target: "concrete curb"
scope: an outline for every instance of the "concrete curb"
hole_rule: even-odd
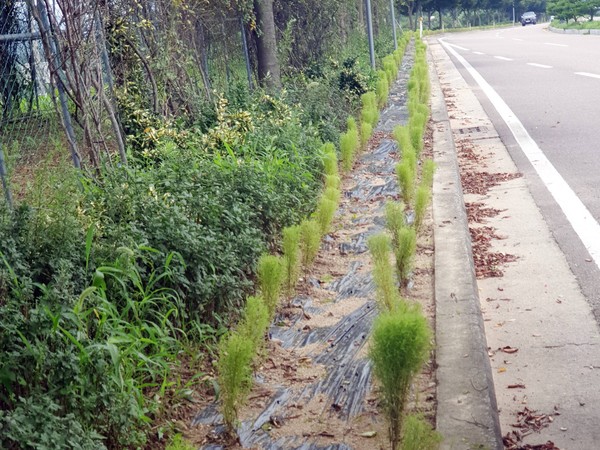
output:
[[[442,449],[470,449],[477,448],[502,450],[503,446],[492,373],[487,348],[484,325],[480,307],[465,208],[455,148],[444,98],[435,67],[430,61],[430,68],[434,153],[437,168],[433,188],[433,200],[435,263],[437,396],[437,430],[444,438]],[[428,45],[439,45],[436,41],[430,40]]]
[[[569,34],[590,35],[600,35],[600,29],[565,29],[557,28],[550,26],[549,25],[548,30],[554,33],[563,34]]]

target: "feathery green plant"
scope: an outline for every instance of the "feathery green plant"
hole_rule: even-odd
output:
[[[258,260],[257,269],[257,275],[260,292],[268,309],[270,318],[273,318],[278,303],[284,279],[284,269],[283,260],[280,256],[271,255],[267,253],[263,253]]]
[[[365,149],[367,145],[372,134],[372,129],[373,131],[372,125],[368,122],[362,122],[361,125],[361,146]]]
[[[381,313],[375,320],[373,326],[369,355],[373,365],[373,371],[380,384],[380,395],[386,417],[388,421],[389,437],[393,450],[398,449],[402,430],[403,411],[407,400],[409,388],[414,377],[418,373],[428,356],[430,345],[431,333],[424,316],[415,304],[401,309]]]
[[[324,144],[321,148],[322,156],[324,167],[324,174],[327,176],[333,175],[336,176],[338,175],[338,164],[336,151],[335,147],[333,143],[328,142]]]
[[[340,177],[337,175],[326,175],[325,180],[324,189],[326,190],[330,188],[338,189],[339,190],[341,183]]]
[[[284,228],[283,233],[282,245],[283,253],[284,277],[284,283],[286,294],[290,299],[293,294],[298,280],[301,259],[300,248],[300,226],[297,225]]]
[[[300,243],[302,258],[302,264],[305,269],[308,269],[314,261],[319,251],[321,236],[319,223],[315,219],[305,220],[300,224],[301,230],[301,238]]]
[[[442,436],[420,415],[410,414],[404,419],[403,428],[403,432],[401,448],[403,450],[438,450],[441,442],[442,442]]]
[[[356,120],[353,116],[349,116],[347,119],[347,130],[355,130],[357,129],[357,125]]]
[[[402,301],[398,292],[393,268],[390,261],[390,256],[391,240],[386,234],[382,233],[370,237],[367,243],[373,262],[373,276],[376,287],[376,297],[380,311],[390,311],[398,308]]]
[[[392,246],[396,248],[398,241],[398,234],[400,230],[406,226],[405,215],[404,211],[405,207],[404,203],[398,202],[388,201],[385,206],[385,213],[386,227],[390,233],[392,237]]]
[[[396,267],[397,275],[401,283],[404,284],[408,281],[408,277],[412,268],[412,265],[416,249],[416,232],[414,228],[410,227],[404,227],[398,231],[398,241],[394,250],[396,262]]]
[[[414,185],[415,173],[410,162],[406,160],[404,160],[396,165],[396,172],[402,196],[405,204],[411,204],[414,193]]]
[[[255,352],[261,348],[264,342],[265,334],[270,322],[269,310],[263,298],[256,296],[249,296],[246,300],[246,304],[243,311],[243,316],[241,321],[235,330],[243,337],[251,341],[255,350]]]
[[[436,166],[434,161],[431,159],[427,159],[423,161],[421,173],[421,181],[422,185],[427,186],[432,186]]]
[[[431,189],[429,186],[422,183],[417,189],[415,196],[414,213],[415,211],[414,227],[417,232],[419,231],[424,219],[428,205],[429,205],[431,197]]]
[[[325,189],[324,193],[323,191],[323,196],[328,199],[334,202],[336,205],[339,204],[341,194],[340,190],[332,187]]]
[[[382,109],[386,104],[388,99],[389,93],[389,84],[387,79],[385,76],[385,72],[381,72],[381,75],[376,84],[376,91],[378,103],[378,108]]]
[[[342,168],[346,173],[351,169],[354,162],[355,153],[359,145],[359,138],[357,130],[349,130],[340,136],[340,151],[342,163]]]
[[[221,410],[225,424],[231,434],[234,434],[238,419],[239,410],[245,403],[252,386],[252,361],[256,351],[252,341],[244,336],[236,332],[232,332],[223,336],[219,345],[217,366],[218,376],[219,393],[221,404]]]
[[[393,131],[393,135],[398,144],[400,149],[402,153],[413,150],[412,141],[410,135],[409,129],[407,126],[397,125]]]
[[[314,219],[318,222],[320,230],[321,236],[322,236],[328,233],[337,209],[337,203],[323,196],[322,196],[319,201],[316,209],[314,213]]]

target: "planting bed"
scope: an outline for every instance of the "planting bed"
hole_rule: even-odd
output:
[[[309,273],[304,273],[295,297],[280,310],[270,330],[270,338],[260,366],[255,371],[255,382],[247,407],[240,412],[239,441],[234,446],[225,440],[222,419],[214,402],[202,409],[185,434],[187,439],[208,449],[230,448],[291,449],[341,449],[388,448],[387,425],[378,408],[377,393],[373,386],[370,363],[367,357],[367,345],[372,321],[376,315],[375,287],[371,274],[371,259],[365,243],[368,237],[384,230],[385,202],[399,198],[395,167],[401,156],[391,134],[393,127],[406,121],[406,85],[413,52],[407,52],[401,71],[402,75],[391,88],[390,99],[365,153],[359,157],[350,175],[343,180],[343,197],[331,232],[325,238],[315,264]],[[402,293],[406,298],[420,302],[426,315],[433,322],[433,246],[431,217],[429,213],[419,236],[415,267],[408,288]],[[434,367],[431,361],[418,378],[411,396],[410,410],[423,412],[428,421],[435,422],[435,384]],[[426,154],[430,149],[430,139],[426,139]]]

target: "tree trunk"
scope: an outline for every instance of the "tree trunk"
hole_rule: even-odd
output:
[[[280,67],[277,58],[277,48],[275,27],[273,9],[273,0],[255,0],[254,3],[257,20],[260,28],[257,40],[257,49],[258,71],[259,80],[262,86],[272,90],[277,90],[281,88]]]

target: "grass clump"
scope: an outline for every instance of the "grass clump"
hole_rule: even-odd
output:
[[[341,182],[340,177],[337,175],[327,175],[325,178],[325,182],[324,186],[325,190],[332,188],[335,189],[339,189]]]
[[[380,396],[388,423],[389,437],[393,450],[398,449],[402,430],[403,413],[412,379],[418,373],[428,356],[431,334],[425,318],[415,305],[406,308],[385,312],[379,315],[374,322],[369,355],[372,362],[375,375],[380,384]]]
[[[238,420],[238,413],[240,408],[245,404],[247,397],[252,385],[252,361],[255,354],[255,349],[252,341],[237,332],[233,332],[224,336],[221,341],[219,347],[217,368],[218,372],[218,381],[221,404],[221,409],[223,416],[224,422],[230,433],[234,433]]]
[[[269,313],[269,317],[272,318],[276,310],[284,279],[284,270],[283,261],[281,257],[264,253],[259,258],[257,266],[257,274],[259,289]]]
[[[415,171],[413,169],[411,162],[403,159],[402,162],[396,165],[396,172],[398,181],[403,199],[406,204],[411,204],[414,194]]]
[[[397,243],[394,250],[396,261],[396,269],[398,278],[402,284],[406,284],[411,270],[415,252],[416,250],[416,232],[414,228],[410,227],[404,227],[398,231]]]
[[[378,73],[378,78],[376,83],[376,87],[377,107],[381,109],[384,107],[387,102],[388,97],[389,93],[389,87],[390,83],[387,76],[385,71],[380,70]]]
[[[165,450],[196,450],[196,446],[193,445],[185,440],[181,434],[176,434],[171,440],[171,442],[167,445]]]
[[[432,426],[420,415],[410,414],[404,420],[401,450],[438,450],[443,437],[434,430]]]
[[[376,296],[379,307],[381,311],[391,311],[397,308],[401,301],[396,285],[396,281],[393,268],[390,262],[390,257],[391,239],[384,233],[371,236],[368,240],[368,247],[374,264],[373,271],[373,276],[376,286]]]
[[[361,114],[361,121],[364,123],[370,123],[373,129],[375,128],[379,119],[378,100],[376,92],[369,91],[361,96],[362,107]]]
[[[356,120],[353,116],[349,116],[347,119],[347,130],[350,131],[357,130],[357,125]]]
[[[299,225],[284,228],[283,233],[282,245],[283,255],[284,279],[284,285],[286,293],[289,299],[293,295],[297,281],[298,281],[301,257],[300,246],[300,239],[301,229]]]
[[[382,63],[383,69],[386,75],[388,84],[392,85],[396,78],[398,68],[393,55],[388,55],[382,59]]]
[[[304,220],[300,225],[301,230],[300,235],[300,244],[302,259],[302,266],[306,269],[312,265],[318,253],[320,246],[320,242],[321,236],[319,223],[314,219],[309,220]]]
[[[415,214],[414,226],[416,231],[419,231],[424,219],[428,205],[429,205],[431,197],[431,188],[423,183],[417,188],[415,196],[414,210]]]
[[[251,296],[246,299],[246,304],[244,308],[242,321],[239,324],[236,331],[242,336],[252,342],[255,352],[261,348],[264,341],[265,333],[270,321],[269,310],[262,297]]]

